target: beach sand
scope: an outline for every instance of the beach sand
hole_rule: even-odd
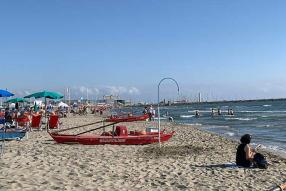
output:
[[[235,163],[235,154],[238,143],[219,136],[202,131],[195,127],[168,123],[163,123],[162,128],[176,131],[176,135],[167,142],[163,144],[161,150],[157,144],[138,146],[96,145],[92,146],[56,144],[45,131],[29,132],[29,138],[18,141],[5,142],[5,152],[0,161],[0,190],[98,190],[221,190],[269,190],[274,186],[286,180],[286,160],[272,154],[262,152],[274,164],[266,170],[256,169],[233,168],[224,164]],[[70,127],[99,120],[93,116],[86,117],[74,117],[62,119],[62,127]],[[148,126],[156,126],[155,122],[136,122],[126,124],[131,129],[142,129]]]

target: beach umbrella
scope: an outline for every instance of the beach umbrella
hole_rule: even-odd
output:
[[[9,92],[5,90],[1,90],[0,88],[0,97],[9,97],[14,96],[14,94]]]
[[[23,98],[12,98],[14,99],[10,99],[5,102],[8,103],[15,103],[15,108],[18,109],[19,109],[19,103],[29,102]]]
[[[56,92],[46,91],[41,91],[43,92],[39,92],[28,95],[23,98],[31,98],[33,97],[37,99],[38,98],[45,98],[45,117],[47,120],[47,98],[52,99],[60,99],[64,97],[62,94]]]
[[[10,99],[5,102],[7,103],[13,103],[24,102],[28,102],[23,98],[12,98],[14,99]]]
[[[31,98],[33,97],[37,99],[38,98],[43,98],[56,99],[60,99],[64,97],[62,94],[55,92],[47,91],[43,91],[41,92],[33,93],[33,94],[23,97],[26,98]]]

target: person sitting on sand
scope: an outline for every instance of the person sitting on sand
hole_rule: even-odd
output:
[[[12,125],[13,121],[13,113],[8,109],[10,108],[6,108],[5,111],[4,117],[6,122],[9,123],[11,123]]]
[[[251,167],[253,162],[254,156],[256,154],[255,149],[251,148],[251,146],[249,145],[251,141],[251,135],[247,134],[246,134],[242,136],[240,140],[241,142],[242,143],[238,146],[236,154],[236,164],[239,166],[247,167]]]

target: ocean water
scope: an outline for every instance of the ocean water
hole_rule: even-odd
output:
[[[265,149],[269,149],[279,153],[284,156],[286,156],[286,100],[274,100],[272,101],[260,101],[238,102],[203,103],[196,103],[188,105],[170,106],[160,107],[160,112],[162,117],[168,112],[170,116],[172,116],[177,123],[197,125],[201,129],[219,134],[220,135],[233,139],[239,140],[242,135],[247,133],[252,135],[252,144],[261,144]],[[211,112],[212,107],[216,112],[218,107],[223,112],[221,116],[216,115],[212,117]],[[234,112],[234,116],[227,115],[228,108],[231,108]],[[200,113],[200,117],[195,117],[195,112],[197,109]],[[141,108],[134,108],[131,110],[137,110],[138,113]]]

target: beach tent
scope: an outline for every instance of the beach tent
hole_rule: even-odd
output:
[[[70,106],[69,105],[63,102],[60,102],[58,105],[58,107],[62,107],[66,108]]]
[[[41,92],[33,93],[33,94],[25,96],[24,98],[30,98],[34,97],[35,99],[40,98],[45,98],[45,117],[47,120],[47,98],[52,99],[60,99],[64,97],[62,94],[55,92],[47,91],[43,91]]]

